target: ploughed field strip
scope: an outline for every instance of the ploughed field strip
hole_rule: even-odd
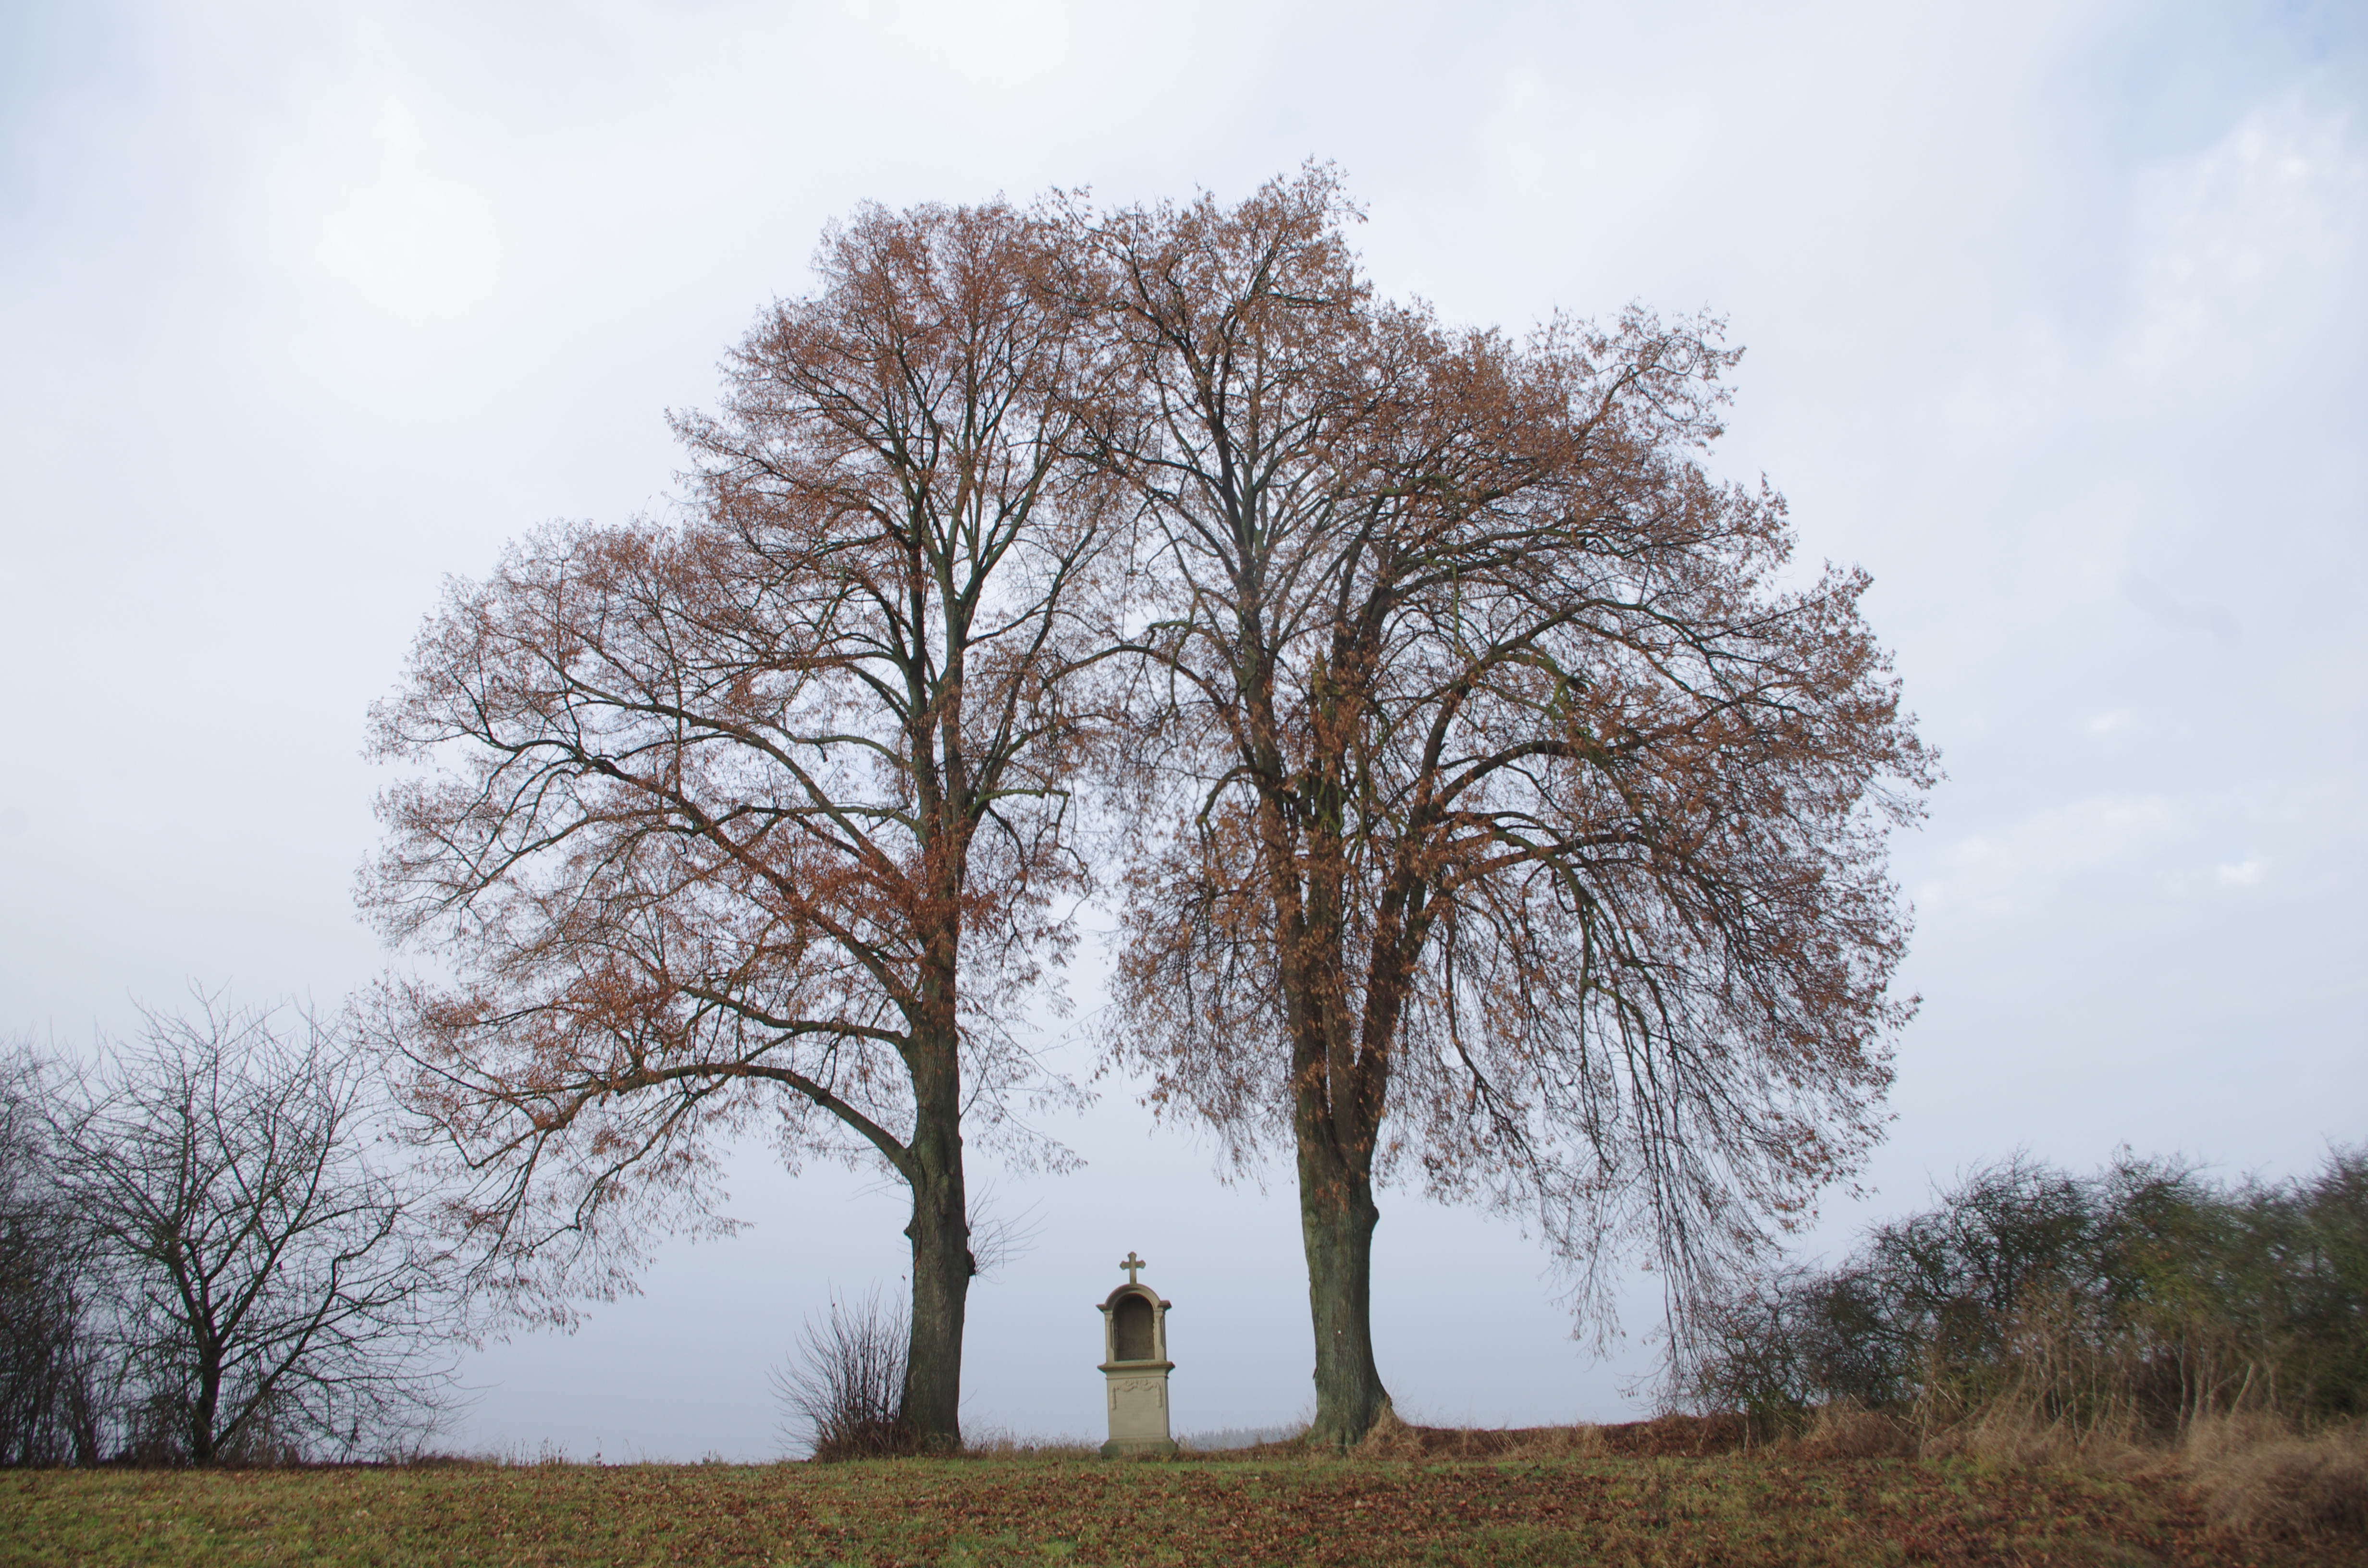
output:
[[[2368,1561],[2315,1545],[2240,1542],[2210,1533],[2199,1511],[2169,1482],[1953,1460],[1816,1460],[1777,1454],[1322,1460],[1254,1450],[1245,1455],[1144,1463],[1035,1459],[885,1461],[829,1466],[438,1466],[380,1470],[16,1472],[0,1478],[0,1562],[10,1563],[689,1563],[1004,1564],[1398,1563],[1875,1564],[1879,1563],[2292,1564]]]

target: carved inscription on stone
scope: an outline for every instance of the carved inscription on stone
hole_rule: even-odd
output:
[[[1156,1408],[1164,1404],[1165,1385],[1162,1380],[1145,1379],[1113,1380],[1110,1384],[1110,1403],[1112,1412],[1120,1410],[1122,1395],[1127,1396],[1124,1403]]]

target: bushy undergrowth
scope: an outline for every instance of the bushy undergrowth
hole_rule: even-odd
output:
[[[775,1388],[785,1416],[784,1436],[806,1445],[813,1459],[822,1462],[900,1456],[916,1452],[915,1435],[900,1415],[907,1362],[908,1320],[902,1304],[886,1304],[876,1291],[858,1301],[832,1300],[825,1318],[805,1324],[798,1364],[774,1373]]]
[[[1927,1210],[1874,1229],[1838,1266],[1788,1267],[1738,1284],[1702,1305],[1672,1369],[1676,1393],[1697,1409],[1738,1413],[1754,1437],[1812,1458],[1974,1455],[2008,1461],[2169,1468],[2193,1486],[2215,1524],[2250,1538],[2368,1539],[2368,1151],[2336,1151],[2314,1176],[2286,1183],[2214,1182],[2178,1162],[2126,1159],[2087,1177],[2018,1157],[1973,1174]]]
[[[2240,1415],[2206,1417],[2191,1425],[2181,1456],[2214,1522],[2244,1534],[2301,1537],[2337,1534],[2368,1539],[2368,1431],[2356,1422],[2305,1434],[2273,1416]]]
[[[1911,1420],[1925,1434],[1991,1422],[2071,1436],[2175,1439],[2203,1417],[2263,1413],[2308,1427],[2368,1414],[2368,1151],[2338,1151],[2314,1176],[2285,1183],[2216,1183],[2178,1162],[2128,1159],[2086,1177],[2018,1157],[1976,1173],[1943,1194],[1935,1208],[1876,1228],[1836,1267],[1793,1267],[1742,1284],[1706,1304],[1674,1369],[1679,1393],[1696,1407],[1744,1412],[1761,1433],[1800,1433],[1825,1408],[1846,1407]]]
[[[1090,1460],[1099,1458],[1099,1446],[1084,1438],[1069,1436],[1021,1435],[1006,1428],[991,1426],[965,1430],[964,1440],[957,1457],[986,1460]]]

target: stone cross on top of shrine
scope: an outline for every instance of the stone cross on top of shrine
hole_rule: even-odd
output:
[[[1147,1263],[1137,1256],[1131,1248],[1127,1257],[1118,1266],[1128,1272],[1130,1284],[1137,1282],[1137,1274],[1141,1268],[1147,1267]]]

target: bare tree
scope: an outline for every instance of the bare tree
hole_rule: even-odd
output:
[[[1069,841],[1077,721],[1064,674],[1096,650],[1078,611],[1097,562],[1099,482],[1065,460],[1073,403],[1092,359],[1046,280],[1052,262],[1037,222],[1001,205],[861,212],[821,248],[819,292],[769,310],[731,358],[722,413],[676,421],[696,463],[696,505],[679,524],[556,529],[529,538],[483,584],[457,584],[419,640],[403,691],[374,718],[379,753],[445,769],[382,798],[387,847],[368,874],[367,900],[393,936],[449,957],[465,983],[392,996],[387,1019],[417,1066],[408,1095],[479,1184],[461,1216],[517,1301],[560,1312],[566,1294],[628,1289],[643,1235],[670,1225],[719,1225],[716,1141],[765,1127],[791,1165],[812,1154],[883,1162],[911,1192],[912,1295],[901,1422],[926,1447],[957,1445],[962,1331],[973,1260],[964,1136],[1061,1159],[1011,1114],[1029,1096],[1058,1095],[1008,1026],[1070,938],[1056,901],[1087,885]]]
[[[104,1293],[102,1340],[120,1369],[110,1396],[131,1449],[199,1464],[320,1452],[352,1456],[432,1427],[450,1381],[445,1340],[457,1325],[416,1192],[399,1162],[372,1158],[371,1067],[341,1034],[308,1016],[285,1028],[272,1015],[202,999],[192,1017],[151,1013],[141,1039],[108,1048],[97,1066],[73,1075],[48,1116],[60,1183],[90,1232]]]
[[[1886,994],[1907,926],[1884,872],[1886,830],[1911,816],[1932,772],[1857,606],[1866,579],[1843,571],[1782,586],[1792,544],[1779,497],[1713,483],[1694,457],[1715,437],[1726,351],[1711,322],[1662,323],[1634,311],[1608,330],[1557,322],[1523,346],[1373,301],[1340,232],[1349,212],[1334,176],[1318,167],[1243,201],[1072,214],[1096,303],[1131,381],[1097,426],[1103,462],[1133,485],[1143,517],[1133,652],[1145,663],[1133,780],[1174,828],[1144,839],[1131,878],[1115,1051],[1156,1074],[1156,1096],[1207,1116],[1245,1155],[1286,1129],[1294,1150],[1316,1345],[1317,1440],[1353,1443],[1387,1406],[1368,1326],[1375,1180],[1404,1157],[1434,1191],[1526,1212],[1600,1306],[1599,1259],[1640,1242],[1683,1288],[1854,1166],[1877,1134],[1890,1032],[1907,1010]]]
[[[94,1463],[100,1456],[100,1369],[93,1335],[94,1234],[60,1183],[46,1111],[53,1086],[50,1067],[24,1046],[0,1048],[0,1465]]]

